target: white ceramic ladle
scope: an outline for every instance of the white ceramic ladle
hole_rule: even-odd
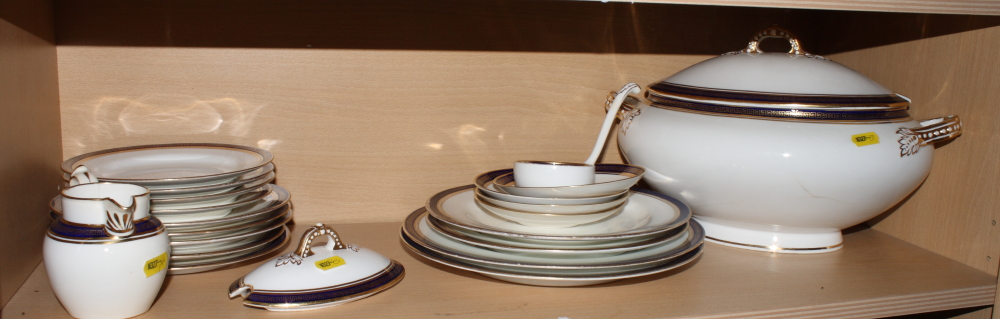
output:
[[[553,187],[572,186],[592,184],[595,182],[595,163],[603,151],[608,135],[620,106],[629,94],[637,94],[641,92],[640,86],[635,83],[628,83],[621,88],[609,107],[607,114],[594,147],[588,159],[583,163],[552,162],[540,161],[519,161],[514,163],[513,172],[517,187]]]

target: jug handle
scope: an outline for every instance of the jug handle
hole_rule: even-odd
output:
[[[90,172],[90,170],[85,166],[81,165],[75,169],[71,175],[68,183],[70,187],[82,184],[86,184],[95,183],[99,182],[98,178]]]
[[[926,120],[920,122],[921,127],[911,128],[899,128],[896,133],[900,135],[899,141],[900,147],[900,157],[916,154],[919,150],[923,146],[956,138],[962,134],[962,123],[958,116],[952,115]]]

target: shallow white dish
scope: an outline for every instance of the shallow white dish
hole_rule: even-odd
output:
[[[65,161],[61,166],[66,181],[77,166],[85,165],[100,181],[137,184],[142,186],[183,185],[202,185],[206,183],[220,184],[233,181],[243,174],[259,168],[271,162],[273,157],[270,152],[258,148],[238,145],[203,143],[182,143],[177,144],[142,145],[109,149],[79,155]]]
[[[292,212],[290,211],[285,214],[285,218],[279,220],[266,227],[257,230],[252,232],[218,238],[177,241],[171,241],[170,246],[175,253],[182,254],[191,254],[232,249],[261,238],[267,233],[275,229],[279,229],[292,219]]]
[[[623,210],[626,203],[622,202],[615,206],[601,211],[578,213],[566,213],[552,214],[527,212],[510,209],[491,204],[480,200],[478,195],[473,197],[480,208],[501,218],[523,225],[531,227],[548,228],[566,228],[596,222],[613,216],[619,213]]]
[[[590,204],[532,204],[508,201],[488,196],[480,189],[476,189],[476,199],[490,204],[513,210],[533,213],[550,214],[581,214],[595,212],[609,209],[625,202],[628,198],[628,192],[607,202],[603,202]]]
[[[215,194],[190,196],[170,198],[161,198],[151,199],[151,209],[176,209],[211,206],[222,205],[234,202],[240,195],[259,193],[266,191],[265,186],[267,181],[262,180],[258,182],[246,185],[221,193]]]
[[[293,210],[289,206],[285,206],[285,209],[277,213],[255,221],[251,223],[236,225],[224,228],[208,230],[197,230],[184,232],[168,230],[168,235],[171,241],[179,241],[205,239],[228,237],[250,232],[267,227],[280,220],[287,222],[294,214]]]
[[[485,240],[479,236],[471,235],[464,231],[451,228],[434,222],[432,218],[428,218],[427,223],[433,231],[452,240],[475,246],[511,254],[523,254],[556,258],[565,257],[593,257],[613,255],[654,246],[683,235],[688,231],[688,227],[679,227],[662,235],[636,242],[623,244],[611,243],[607,246],[582,246],[546,245],[528,244],[518,241],[509,241],[496,237]]]
[[[484,195],[493,198],[510,202],[530,204],[551,205],[569,205],[592,204],[608,202],[625,195],[629,192],[627,189],[615,194],[592,197],[574,198],[541,198],[508,194],[499,190],[493,185],[493,181],[496,177],[514,172],[512,169],[501,169],[481,174],[474,179],[474,183]]]
[[[593,197],[616,194],[629,189],[639,181],[645,172],[643,167],[625,164],[597,164],[594,184],[556,187],[517,187],[513,173],[497,176],[492,184],[501,191],[510,194],[521,196],[545,198],[572,198]]]
[[[678,237],[648,248],[615,255],[592,257],[556,257],[541,255],[509,254],[467,244],[452,240],[436,232],[427,224],[427,213],[421,209],[411,214],[404,223],[403,230],[408,239],[427,249],[450,258],[505,269],[538,274],[603,274],[630,271],[654,266],[676,257],[701,245],[704,238],[704,230],[696,223],[692,223],[689,231]]]
[[[687,206],[678,200],[655,192],[639,189],[633,190],[623,211],[611,218],[599,222],[568,228],[541,229],[522,225],[494,217],[478,207],[473,199],[475,185],[465,185],[440,192],[429,199],[426,206],[430,214],[438,220],[453,226],[482,233],[514,238],[574,241],[613,240],[648,236],[660,234],[685,224],[689,221],[691,214]]]
[[[183,197],[204,196],[228,192],[242,186],[248,185],[265,184],[271,182],[276,176],[273,164],[269,164],[259,169],[245,174],[234,181],[220,184],[216,184],[201,186],[196,186],[173,188],[150,188],[151,199],[165,199]]]
[[[286,206],[290,206],[290,194],[284,189],[276,185],[272,185],[274,191],[259,202],[254,204],[234,209],[231,213],[222,218],[196,221],[168,223],[164,223],[165,227],[170,231],[185,232],[216,229],[230,227],[250,223],[260,219],[265,218],[278,212]]]
[[[679,227],[661,234],[662,233],[626,238],[609,238],[586,240],[567,240],[535,238],[516,237],[482,233],[459,227],[442,222],[432,216],[428,221],[437,229],[444,229],[453,233],[457,233],[486,242],[508,246],[544,249],[608,249],[620,247],[626,247],[634,245],[640,245],[676,231]]]
[[[268,245],[280,237],[286,235],[283,230],[270,233],[261,238],[231,249],[201,253],[187,254],[173,254],[169,257],[172,262],[179,261],[202,261],[211,258],[222,256],[236,256],[241,254],[254,252]]]
[[[618,280],[656,274],[675,269],[696,260],[702,254],[704,247],[700,246],[683,255],[677,257],[667,262],[654,267],[628,272],[599,275],[542,275],[528,274],[507,270],[500,270],[459,260],[452,259],[429,250],[411,241],[402,231],[401,236],[406,246],[412,251],[432,261],[448,266],[477,273],[491,278],[514,283],[539,286],[566,287],[594,285],[612,282]]]
[[[193,221],[220,218],[227,215],[234,209],[255,204],[263,201],[269,195],[273,192],[273,184],[266,184],[264,192],[253,194],[246,194],[241,196],[231,203],[216,206],[200,207],[177,209],[169,209],[151,210],[151,213],[165,223],[171,223]]]
[[[229,260],[220,261],[211,263],[185,266],[170,266],[168,274],[173,275],[177,275],[197,273],[219,269],[231,265],[263,257],[281,249],[289,240],[288,228],[283,225],[281,229],[285,235],[273,241],[270,244],[254,253]]]

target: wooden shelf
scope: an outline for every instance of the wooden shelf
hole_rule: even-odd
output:
[[[553,288],[516,285],[445,267],[407,252],[398,240],[399,223],[336,224],[338,231],[347,242],[374,249],[404,264],[407,276],[399,285],[379,295],[339,307],[289,314],[285,318],[312,317],[334,315],[344,318],[416,318],[439,317],[514,318],[594,318],[681,317],[742,318],[750,316],[769,317],[880,317],[993,305],[997,278],[871,229],[864,229],[845,236],[845,248],[839,252],[815,255],[790,255],[756,252],[709,244],[703,256],[691,266],[664,274],[581,288]],[[145,318],[271,318],[272,313],[242,306],[241,300],[228,300],[226,290],[231,282],[256,267],[259,263],[207,273],[169,277],[163,293]],[[51,291],[43,266],[39,266],[2,312],[3,318],[69,318]],[[298,226],[293,238],[297,238],[306,227]],[[284,250],[294,250],[294,243]]]
[[[676,4],[687,4],[725,6],[759,7],[778,8],[811,9],[862,11],[924,13],[941,14],[990,15],[1000,15],[1000,2],[987,0],[955,1],[933,0],[644,0],[638,1],[610,0],[621,2],[659,3]]]

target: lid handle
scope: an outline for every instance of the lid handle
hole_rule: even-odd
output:
[[[326,235],[330,240],[327,245],[328,248],[333,248],[330,250],[337,250],[346,249],[339,236],[335,230],[324,224],[318,223],[306,231],[301,238],[299,246],[295,253],[297,255],[301,258],[305,258],[314,254],[311,250],[312,242],[316,237]]]
[[[798,40],[793,33],[783,28],[777,27],[771,27],[757,33],[749,43],[746,49],[737,52],[746,53],[763,53],[759,47],[760,42],[769,38],[780,38],[789,41],[791,48],[787,54],[801,56],[808,56],[812,57],[813,55],[803,50]]]

